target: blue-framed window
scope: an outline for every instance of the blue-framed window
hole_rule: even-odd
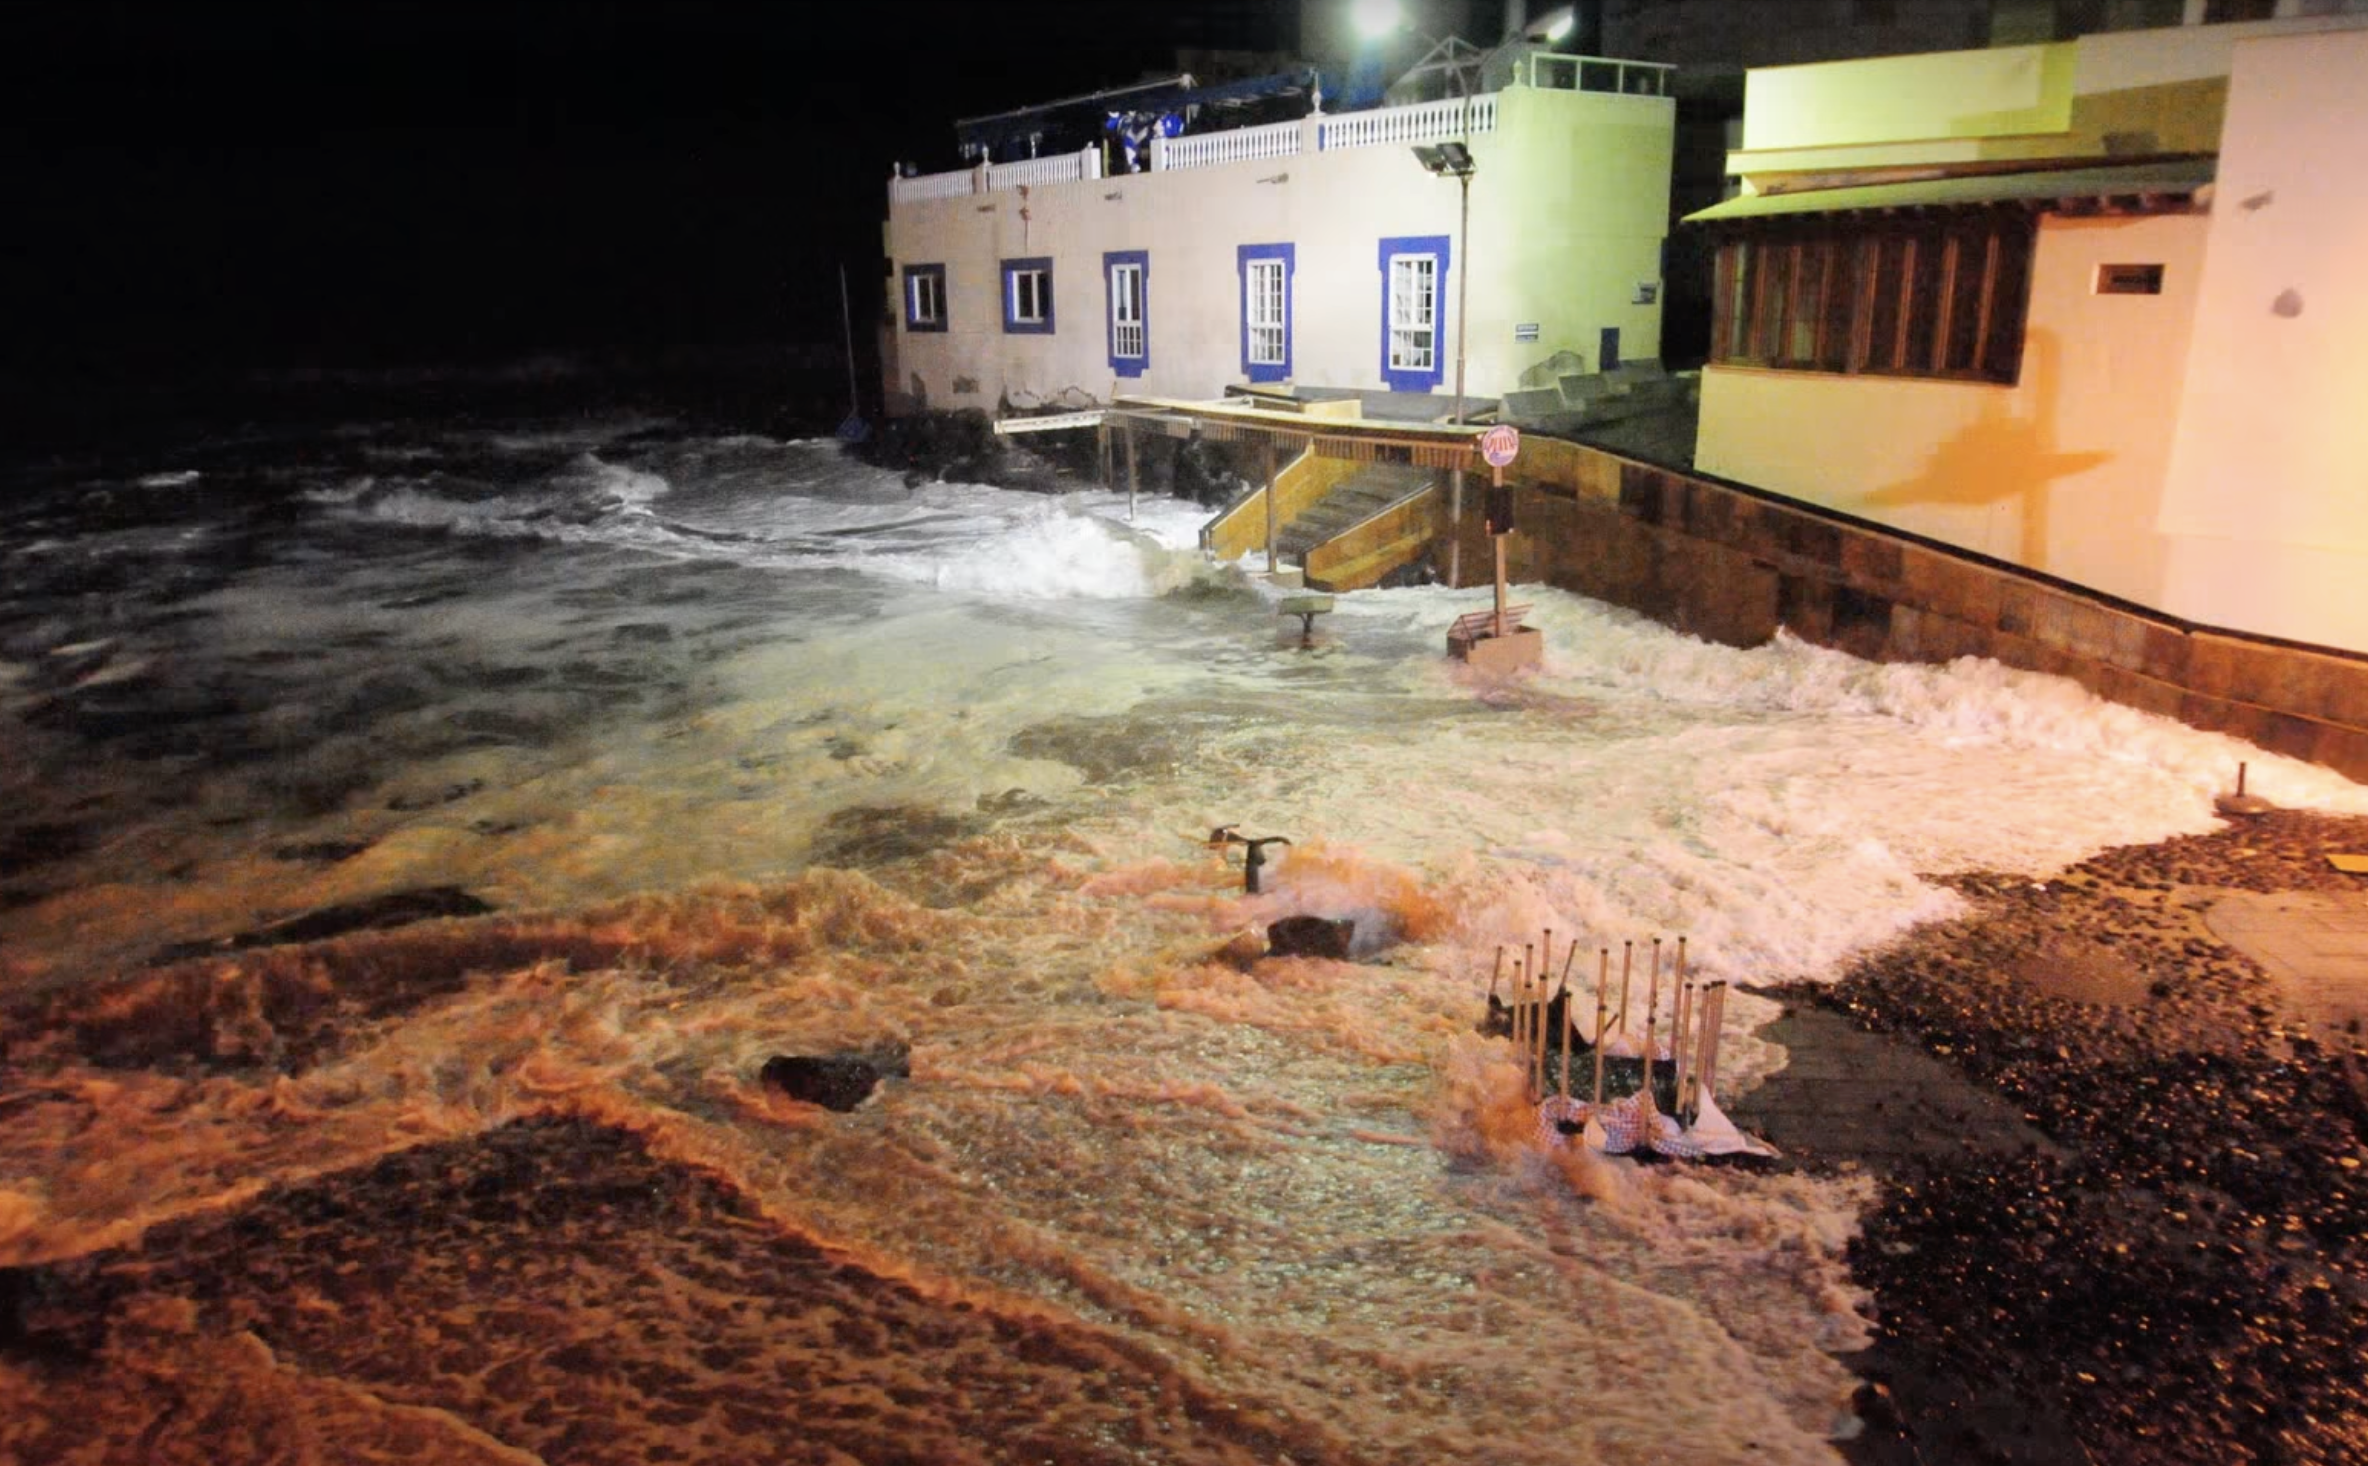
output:
[[[1295,246],[1291,244],[1239,245],[1236,256],[1240,283],[1241,356],[1243,373],[1250,382],[1286,381],[1291,375],[1292,339],[1292,279],[1295,268]]]
[[[1007,334],[1052,334],[1055,328],[1052,260],[1048,257],[1004,259],[1000,268],[1003,329]]]
[[[1386,238],[1378,245],[1381,286],[1381,376],[1392,391],[1428,392],[1438,388],[1444,373],[1445,286],[1450,268],[1450,239],[1444,235]]]
[[[1140,377],[1148,368],[1148,251],[1108,251],[1102,256],[1108,311],[1108,357],[1114,375],[1123,378]]]
[[[947,330],[946,285],[946,268],[942,263],[909,264],[903,268],[904,319],[907,330],[913,332],[942,332]]]

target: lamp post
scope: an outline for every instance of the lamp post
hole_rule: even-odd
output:
[[[1477,167],[1467,145],[1459,140],[1432,145],[1416,145],[1412,150],[1418,162],[1434,176],[1453,176],[1459,184],[1459,221],[1455,247],[1457,282],[1454,424],[1463,425],[1466,413],[1466,335],[1469,265],[1468,235],[1470,183]],[[1451,588],[1460,587],[1460,526],[1465,472],[1461,467],[1451,470],[1450,497],[1451,534],[1448,582]]]

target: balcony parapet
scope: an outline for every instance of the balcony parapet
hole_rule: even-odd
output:
[[[1148,162],[1153,173],[1362,147],[1427,143],[1496,131],[1501,92],[1335,115],[1316,114],[1300,120],[1151,140]],[[1009,163],[982,163],[969,169],[890,180],[891,203],[970,196],[1000,190],[1103,178],[1102,152],[1098,144],[1073,152]],[[1663,64],[1537,53],[1522,57],[1512,77],[1513,84],[1542,91],[1586,91],[1666,99],[1672,67]]]
[[[1320,147],[1327,151],[1366,146],[1424,143],[1495,131],[1498,94],[1486,95],[1365,111],[1324,118],[1319,129]]]

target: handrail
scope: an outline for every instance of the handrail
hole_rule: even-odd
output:
[[[1292,156],[1304,151],[1311,130],[1318,150],[1432,142],[1496,131],[1500,92],[1464,97],[1169,138],[1152,138],[1149,163],[1154,172]],[[890,181],[894,202],[957,197],[999,189],[1102,178],[1100,148],[1091,145],[1077,152]],[[1659,63],[1533,52],[1521,58],[1514,71],[1514,83],[1540,90],[1576,91],[1669,98],[1674,66]]]
[[[967,196],[976,191],[975,168],[910,177],[895,177],[890,180],[892,201],[898,202]]]
[[[1153,163],[1154,171],[1210,166],[1237,161],[1260,160],[1295,155],[1301,151],[1302,123],[1292,120],[1252,127],[1155,140]]]
[[[1353,147],[1426,142],[1494,131],[1497,117],[1497,93],[1477,97],[1453,99],[1346,114],[1323,119],[1319,129],[1320,147],[1326,151]]]
[[[1058,154],[1026,160],[988,165],[987,187],[991,190],[1010,189],[1054,183],[1089,180],[1100,177],[1100,152],[1097,145],[1075,152]]]

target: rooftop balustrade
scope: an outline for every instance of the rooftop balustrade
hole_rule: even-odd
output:
[[[1334,115],[1316,114],[1300,120],[1151,140],[1148,163],[1152,173],[1361,147],[1426,143],[1493,132],[1497,125],[1499,92]],[[967,196],[999,190],[1103,178],[1103,154],[1098,143],[1077,151],[1008,163],[983,163],[964,170],[890,179],[890,199],[896,203]],[[1594,92],[1660,98],[1668,96],[1671,66],[1654,63],[1535,53],[1520,59],[1512,84],[1541,90]]]

